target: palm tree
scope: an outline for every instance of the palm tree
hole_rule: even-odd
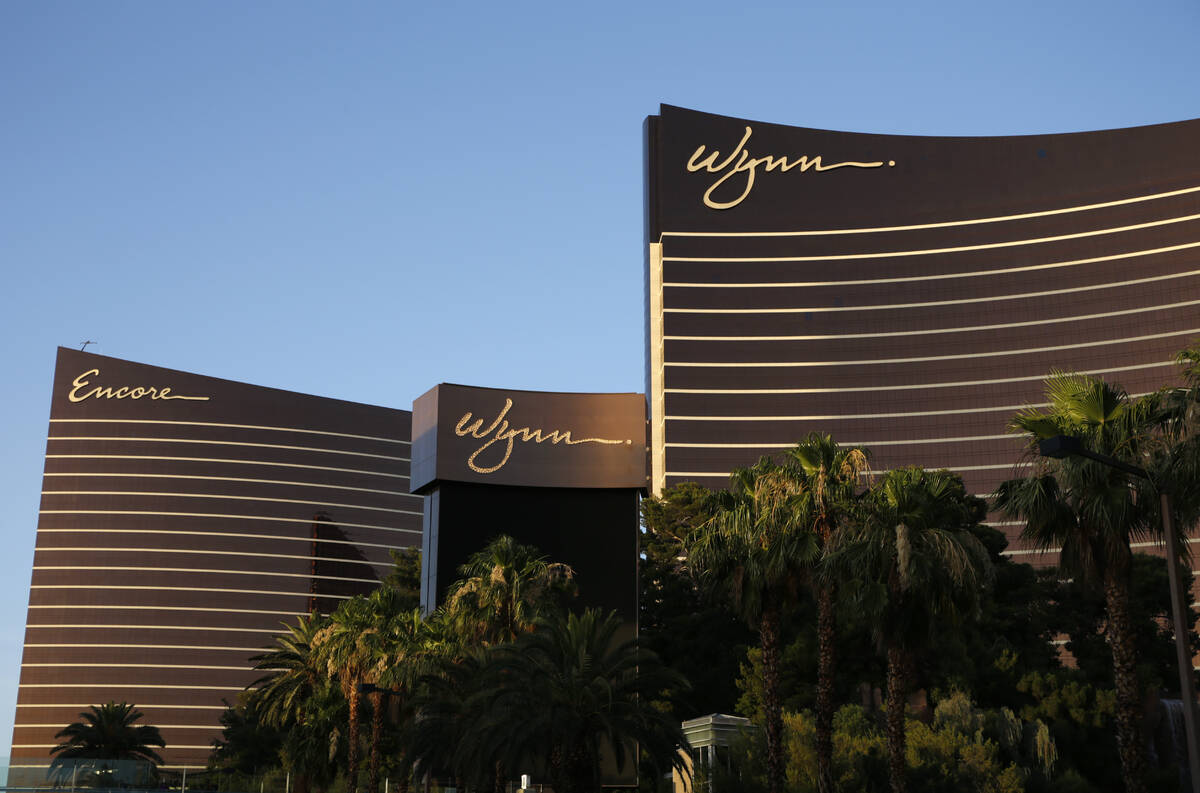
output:
[[[410,618],[415,618],[417,627],[422,624],[419,609],[405,609],[410,601],[404,592],[389,586],[381,586],[367,597],[367,608],[373,625],[358,637],[359,650],[370,664],[354,686],[364,683],[374,686],[368,696],[371,706],[371,731],[367,789],[368,793],[378,793],[379,786],[380,756],[384,719],[386,687],[380,685],[383,672],[389,665],[398,645],[404,639],[404,629]]]
[[[456,583],[447,602],[447,612],[458,626],[463,641],[488,645],[514,640],[519,634],[529,631],[540,616],[561,605],[575,591],[574,572],[568,565],[548,562],[535,547],[518,543],[510,536],[500,535],[479,551],[473,554],[459,570],[462,579]]]
[[[386,664],[387,643],[385,637],[391,634],[392,623],[400,617],[403,595],[390,587],[379,587],[369,596],[357,596],[343,601],[331,616],[327,626],[314,637],[313,646],[329,677],[338,681],[349,706],[347,732],[347,773],[349,793],[355,793],[358,784],[361,701],[361,684],[376,684]],[[377,793],[379,756],[378,745],[382,729],[382,691],[372,694],[376,717],[373,721],[371,754],[369,764],[369,792]]]
[[[299,616],[295,625],[284,623],[285,633],[276,637],[275,646],[258,655],[251,657],[255,669],[268,673],[250,685],[256,689],[259,711],[264,721],[277,727],[286,728],[303,719],[305,703],[324,676],[313,649],[313,641],[327,623],[326,618],[314,613]]]
[[[820,557],[820,539],[812,530],[812,495],[767,457],[749,468],[735,469],[730,476],[730,490],[715,495],[716,510],[712,519],[693,536],[688,555],[695,569],[717,587],[727,590],[735,610],[759,634],[762,653],[768,783],[769,793],[780,793],[783,786],[782,713],[779,689],[780,663],[780,622],[786,602]]]
[[[418,607],[392,615],[382,622],[378,631],[369,636],[373,653],[377,660],[372,675],[377,686],[372,693],[372,728],[370,770],[368,788],[373,793],[377,792],[380,760],[379,755],[384,717],[385,696],[396,696],[401,713],[407,711],[414,688],[422,677],[437,670],[438,660],[451,654],[452,646],[443,635],[441,619],[426,619]],[[407,789],[409,779],[406,775],[401,777],[399,785],[401,793]]]
[[[275,647],[250,659],[257,669],[268,673],[252,683],[254,698],[264,723],[287,731],[288,739],[296,739],[299,734],[315,733],[309,727],[315,711],[313,703],[324,691],[326,680],[324,669],[314,649],[314,642],[327,625],[327,618],[314,614],[299,616],[295,625],[284,623],[285,633],[276,637]],[[307,793],[310,781],[309,767],[298,764],[309,755],[307,751],[289,752],[284,747],[289,770],[296,775],[296,793]]]
[[[848,523],[860,478],[867,472],[869,452],[859,447],[842,449],[830,436],[813,432],[788,453],[786,465],[794,471],[811,496],[812,530],[819,536],[823,550],[831,550],[838,531]],[[816,748],[819,793],[833,793],[832,770],[836,627],[835,614],[835,584],[830,579],[821,580],[814,578],[812,582],[818,606],[817,636],[818,650],[818,677],[816,697]]]
[[[982,507],[972,508],[959,477],[948,472],[905,467],[887,472],[870,492],[871,505],[864,524],[848,534],[830,565],[856,577],[855,600],[872,621],[874,636],[886,653],[887,671],[886,725],[892,793],[903,793],[906,789],[906,742],[905,709],[918,653],[929,645],[939,624],[953,623],[978,610],[979,595],[992,573],[986,549],[967,528],[982,517]]]
[[[486,789],[494,784],[495,762],[477,746],[468,742],[467,730],[478,721],[480,709],[478,703],[487,687],[484,678],[492,648],[465,645],[458,648],[458,652],[444,654],[433,662],[434,668],[417,679],[411,704],[413,714],[404,733],[404,744],[414,762],[427,771],[439,770],[451,772],[465,780],[470,788]]]
[[[651,704],[665,689],[684,687],[687,683],[634,640],[618,641],[624,623],[616,614],[586,609],[581,615],[557,613],[540,620],[535,630],[476,658],[473,694],[465,700],[466,730],[458,742],[469,750],[456,756],[461,776],[485,779],[489,768],[544,770],[554,790],[563,793],[589,793],[600,789],[602,758],[609,752],[619,772],[629,763],[636,763],[639,749],[657,771],[686,767],[678,750],[685,740],[677,721]]]
[[[1062,574],[1102,587],[1106,608],[1105,636],[1110,648],[1117,699],[1116,734],[1126,790],[1135,793],[1145,790],[1146,761],[1140,735],[1142,697],[1136,671],[1138,656],[1130,614],[1131,543],[1156,536],[1159,532],[1158,500],[1141,480],[1134,481],[1114,468],[1079,456],[1059,459],[1036,458],[1037,470],[1030,476],[1004,482],[998,489],[994,506],[1008,517],[1026,521],[1022,536],[1043,551],[1058,550]],[[1024,411],[1013,418],[1010,428],[1027,436],[1031,451],[1039,440],[1059,435],[1078,436],[1086,449],[1140,466],[1146,465],[1152,451],[1161,451],[1161,430],[1170,413],[1163,410],[1163,395],[1157,393],[1133,400],[1121,388],[1092,377],[1059,373],[1045,381],[1049,409]]]
[[[71,723],[54,736],[59,739],[67,739],[50,750],[55,757],[49,769],[53,776],[64,776],[68,768],[77,768],[79,760],[93,760],[110,761],[102,764],[101,770],[111,777],[115,770],[114,765],[121,762],[148,763],[153,770],[164,761],[151,747],[166,747],[158,727],[134,724],[144,715],[134,705],[124,702],[118,703],[111,701],[80,713],[80,721]]]
[[[284,732],[280,756],[295,780],[295,793],[301,793],[301,783],[305,791],[312,788],[319,792],[328,790],[335,781],[339,767],[348,747],[342,728],[348,717],[348,706],[337,682],[322,679],[304,703],[304,717]]]

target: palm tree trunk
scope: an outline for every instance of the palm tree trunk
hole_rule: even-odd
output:
[[[359,713],[360,697],[356,684],[352,684],[349,690],[348,699],[349,708],[348,731],[347,764],[347,793],[357,793],[357,782],[359,758],[359,747],[358,743],[359,727]]]
[[[1120,573],[1121,565],[1111,564],[1105,574],[1104,585],[1107,615],[1106,626],[1106,637],[1111,650],[1116,691],[1116,734],[1126,793],[1144,793],[1146,762],[1141,737],[1142,694],[1136,670],[1137,655],[1130,615],[1128,576]]]
[[[906,650],[896,642],[889,642],[887,649],[887,679],[886,728],[889,757],[889,767],[892,793],[906,793],[906,727],[905,722],[908,686],[911,663]]]
[[[384,693],[377,690],[371,693],[372,712],[371,741],[369,761],[368,793],[378,793],[379,789],[380,753],[384,716]]]
[[[835,644],[836,630],[833,586],[824,586],[818,590],[818,677],[816,697],[816,744],[818,793],[833,793],[832,764],[832,726],[834,711],[833,703],[836,651]]]
[[[765,727],[767,750],[768,793],[783,793],[784,767],[781,741],[782,731],[782,719],[780,695],[780,683],[779,610],[773,604],[764,608],[759,626],[763,668]]]

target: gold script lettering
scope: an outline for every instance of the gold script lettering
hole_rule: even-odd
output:
[[[91,382],[88,378],[100,375],[100,369],[91,369],[82,373],[72,381],[73,387],[68,395],[69,401],[77,403],[92,398],[117,399],[139,399],[147,397],[153,400],[172,400],[177,399],[203,401],[210,400],[209,396],[190,396],[173,394],[171,387],[141,386],[123,386],[116,388],[109,386],[95,386],[86,391]]]
[[[512,428],[506,417],[513,406],[512,399],[506,399],[504,407],[493,421],[484,429],[484,419],[476,419],[472,422],[472,413],[468,412],[461,417],[455,427],[455,434],[460,437],[470,436],[485,442],[468,457],[467,464],[470,469],[480,474],[490,474],[502,468],[508,461],[512,453],[515,440],[540,444],[548,440],[553,445],[564,443],[569,446],[587,443],[594,443],[610,445],[631,445],[633,441],[596,438],[573,438],[570,431],[534,429],[529,427]],[[481,465],[477,458],[493,445],[498,443],[503,444],[503,456],[494,466]]]
[[[797,167],[802,173],[811,170],[822,172],[848,167],[869,169],[883,167],[885,163],[881,161],[868,162],[848,161],[825,164],[820,155],[813,157],[804,155],[789,161],[787,156],[766,155],[761,157],[752,157],[746,147],[752,135],[752,128],[748,125],[742,138],[730,154],[718,163],[720,152],[715,149],[702,159],[706,149],[705,145],[700,145],[688,160],[686,167],[688,172],[704,171],[720,175],[709,187],[704,194],[703,201],[706,206],[719,210],[728,209],[738,205],[749,195],[754,185],[757,169],[762,165],[767,172],[778,170],[785,173]],[[745,174],[740,194],[730,200],[718,201],[713,194],[728,181],[740,174]],[[886,164],[890,167],[896,164],[890,159]]]

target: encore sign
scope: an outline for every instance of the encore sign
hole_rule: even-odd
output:
[[[79,374],[71,383],[72,387],[67,396],[70,402],[77,403],[92,399],[115,400],[137,400],[141,399],[158,400],[181,400],[208,401],[210,396],[202,396],[175,394],[170,386],[152,385],[101,385],[94,382],[99,379],[102,371],[98,368],[93,368]]]
[[[439,480],[547,487],[645,487],[645,398],[639,394],[581,394],[517,391],[441,384],[414,402],[411,488],[415,492]]]

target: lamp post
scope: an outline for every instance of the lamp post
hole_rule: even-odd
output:
[[[1038,441],[1038,451],[1041,456],[1061,459],[1072,455],[1090,459],[1133,476],[1147,480],[1159,490],[1162,527],[1165,540],[1174,634],[1183,706],[1190,780],[1193,793],[1200,793],[1200,745],[1197,741],[1196,699],[1192,658],[1187,642],[1188,628],[1185,619],[1190,610],[1184,598],[1178,571],[1178,545],[1174,530],[1169,491],[1157,484],[1146,470],[1106,455],[1085,449],[1079,437],[1061,435]]]

